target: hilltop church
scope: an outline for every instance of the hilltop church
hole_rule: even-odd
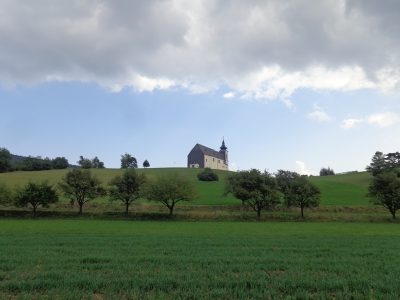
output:
[[[219,151],[209,148],[200,144],[196,144],[193,148],[188,155],[188,162],[187,164],[188,168],[208,168],[222,170],[229,170],[228,163],[228,152],[223,139],[223,141]]]

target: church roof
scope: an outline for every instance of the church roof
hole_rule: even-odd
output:
[[[222,159],[222,160],[225,159],[224,154],[215,150],[200,144],[196,144],[192,151],[196,149],[196,148],[200,150],[203,154],[217,158]]]

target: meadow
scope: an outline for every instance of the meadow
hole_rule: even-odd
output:
[[[398,299],[400,295],[400,255],[400,227],[395,224],[345,223],[242,222],[154,222],[114,221],[78,219],[70,220],[24,220],[2,219],[0,225],[0,299],[31,299],[207,299],[211,298],[226,299],[305,299],[309,298],[340,299]]]
[[[367,194],[367,189],[370,179],[370,174],[366,172],[355,173],[331,176],[314,176],[309,179],[320,188],[322,197],[321,202],[321,206],[371,206]],[[144,172],[148,178],[162,175],[171,176],[178,174],[187,178],[194,183],[198,192],[198,198],[187,205],[239,205],[241,202],[230,195],[224,197],[224,186],[225,178],[231,173],[224,171],[216,171],[220,179],[218,182],[202,182],[197,180],[197,175],[200,171],[199,169],[177,168],[163,168],[161,169],[153,168],[147,169],[139,169],[138,172]],[[56,185],[61,179],[66,174],[67,170],[52,170],[48,171],[42,171],[20,172],[4,173],[0,174],[0,182],[12,187],[25,184],[30,180],[38,182],[46,180],[50,183]],[[119,169],[92,169],[92,172],[106,185],[115,176],[124,172]]]

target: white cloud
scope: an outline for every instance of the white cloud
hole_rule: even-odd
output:
[[[341,124],[341,128],[346,129],[351,129],[363,123],[380,127],[387,127],[392,126],[400,122],[400,115],[395,113],[389,112],[385,112],[381,113],[377,113],[369,115],[363,118],[352,118],[344,119]]]
[[[228,92],[223,94],[223,98],[228,99],[234,98],[235,97],[235,93],[233,92]]]
[[[323,91],[352,91],[362,89],[374,89],[387,93],[400,91],[400,34],[398,30],[400,15],[400,2],[393,1],[386,5],[377,0],[364,1],[356,0],[341,1],[331,0],[313,2],[311,12],[309,0],[289,1],[229,0],[200,1],[168,0],[164,1],[98,0],[74,1],[67,0],[51,1],[0,0],[0,85],[35,84],[46,81],[57,80],[94,82],[116,92],[128,87],[140,92],[152,91],[158,89],[184,88],[193,93],[204,93],[223,86],[229,88],[234,97],[263,100],[280,99],[290,107],[292,94],[300,88]]]
[[[320,122],[327,122],[332,120],[332,118],[323,110],[320,107],[316,106],[315,108],[314,106],[314,111],[313,111],[307,115],[309,119],[314,120]]]
[[[296,172],[302,175],[310,175],[311,173],[307,168],[305,162],[301,161],[297,161],[295,162],[296,164]]]
[[[363,122],[363,119],[351,118],[347,118],[349,119],[344,119],[341,124],[341,128],[345,129],[349,129],[353,128],[359,124]]]
[[[371,115],[367,118],[367,122],[370,124],[376,125],[380,127],[386,127],[391,126],[400,122],[400,117],[399,115],[394,113],[389,112],[387,113],[379,113]]]

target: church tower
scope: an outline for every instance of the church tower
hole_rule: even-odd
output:
[[[224,162],[227,166],[229,165],[228,162],[228,151],[224,141],[224,140],[223,138],[222,144],[220,148],[220,153],[223,154],[224,158]]]

